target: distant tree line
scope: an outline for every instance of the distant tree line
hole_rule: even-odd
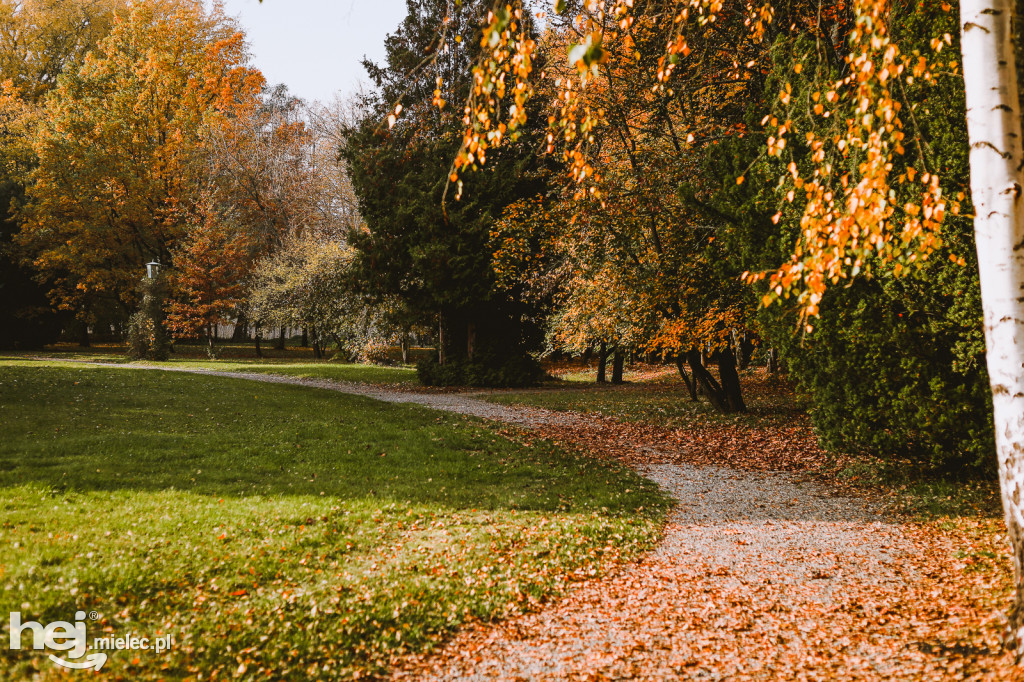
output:
[[[62,337],[89,343],[88,328],[112,330],[128,340],[135,357],[165,358],[174,339],[204,339],[214,355],[217,325],[233,323],[240,337],[259,337],[269,328],[300,327],[319,356],[334,345],[351,358],[385,357],[380,348],[407,338],[415,326],[392,299],[370,306],[354,291],[351,239],[363,226],[341,154],[348,114],[345,104],[307,104],[291,96],[284,86],[269,87],[253,64],[241,28],[218,6],[191,0],[0,1],[0,121],[0,209],[3,215],[0,236],[1,347],[34,348]],[[160,283],[143,283],[146,262],[160,262]]]

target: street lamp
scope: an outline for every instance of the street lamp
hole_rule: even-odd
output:
[[[155,260],[146,264],[147,271],[147,275],[148,279],[155,279],[159,274],[160,269],[161,265],[159,260]]]

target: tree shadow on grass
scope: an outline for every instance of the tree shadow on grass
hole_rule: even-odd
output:
[[[625,469],[564,453],[543,442],[524,447],[464,417],[299,386],[261,384],[221,377],[132,372],[92,367],[6,367],[0,367],[0,488],[36,483],[55,491],[178,490],[213,496],[313,495],[344,499],[382,498],[457,509],[598,510],[617,515],[657,505],[660,495],[651,484]]]

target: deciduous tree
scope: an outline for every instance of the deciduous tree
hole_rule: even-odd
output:
[[[201,335],[206,336],[210,357],[216,356],[214,344],[216,326],[234,321],[244,300],[246,279],[251,269],[255,252],[252,233],[242,226],[208,195],[196,204],[186,225],[184,235],[176,243],[171,252],[174,267],[170,275],[173,297],[169,302],[167,324],[176,337],[193,337]]]
[[[128,4],[128,0],[0,0],[0,73],[14,85],[28,103],[38,103],[55,86],[60,75],[69,70],[75,70],[84,63],[86,55],[96,47],[111,31],[116,11],[123,11]]]
[[[1013,40],[1014,19],[1019,20],[1015,4],[1004,0],[961,0],[962,49],[967,103],[967,123],[971,144],[971,195],[976,210],[975,229],[987,351],[987,362],[993,397],[996,445],[1002,496],[1016,579],[1016,599],[1008,621],[1009,639],[1019,659],[1024,658],[1024,205],[1024,154],[1021,123],[1022,103],[1018,72],[1022,57],[1016,52]]]
[[[353,275],[356,253],[339,239],[313,232],[287,237],[282,247],[260,261],[254,271],[248,295],[248,312],[251,319],[274,325],[306,328],[310,331],[315,351],[318,357],[329,342],[334,342],[349,358],[373,362],[384,361],[388,347],[401,344],[403,332],[409,332],[408,315],[402,315],[400,302],[392,297],[368,304],[356,289]]]
[[[0,203],[0,286],[5,294],[0,299],[0,318],[16,321],[0,329],[0,347],[37,347],[55,339],[67,319],[53,310],[47,297],[48,283],[35,281],[36,272],[22,263],[23,255],[13,242],[21,222],[20,212],[26,184],[36,161],[29,142],[38,119],[42,100],[65,70],[79,68],[87,53],[110,31],[115,8],[124,7],[124,0],[1,0],[0,5],[0,81],[4,81],[0,116]]]
[[[51,300],[87,321],[102,300],[127,312],[134,304],[135,283],[143,263],[155,257],[170,264],[175,246],[185,233],[186,219],[202,188],[204,131],[250,105],[262,84],[262,75],[250,68],[242,34],[217,4],[208,12],[199,1],[146,0],[134,3],[80,68],[65,75],[49,97],[33,145],[39,161],[29,193],[30,204],[19,240],[33,255],[32,264],[52,283]]]

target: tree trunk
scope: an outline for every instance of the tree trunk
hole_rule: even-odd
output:
[[[1022,151],[1021,113],[1012,32],[1015,4],[1009,0],[961,0],[962,51],[966,92],[967,122],[970,144],[971,189],[976,216],[974,221],[987,352],[987,364],[993,398],[996,447],[1003,505],[1013,561],[1016,588],[1015,601],[1008,618],[1006,644],[1014,651],[1019,662],[1024,656],[1024,211],[1022,195],[1024,158]]]
[[[321,345],[320,336],[316,328],[309,330],[305,328],[303,329],[304,341],[304,348],[311,339],[314,358],[318,360],[323,359],[324,355],[323,349]]]
[[[346,350],[343,338],[335,332],[331,332],[329,336],[331,340],[335,343],[340,355],[344,353],[343,357],[347,360],[351,358],[351,354]]]
[[[613,356],[612,383],[616,385],[621,385],[623,382],[623,377],[624,355],[620,349],[616,347]]]
[[[302,327],[302,333],[300,346],[304,348],[309,347],[309,333],[307,327]]]
[[[466,324],[466,351],[468,359],[473,360],[476,342],[476,324],[471,321]]]
[[[256,358],[264,358],[262,351],[261,344],[261,335],[262,331],[260,325],[256,324],[254,328],[254,338]]]
[[[86,323],[82,323],[79,328],[79,339],[78,343],[80,347],[90,347],[90,340],[88,330],[88,326]]]
[[[602,384],[606,383],[606,378],[607,358],[608,354],[606,341],[601,341],[598,352],[597,383]]]
[[[749,367],[755,348],[755,344],[745,334],[741,336],[737,345],[738,352],[737,357],[737,362],[739,370],[745,370]]]
[[[769,348],[766,353],[767,355],[767,370],[770,375],[774,375],[779,372],[778,351],[774,348]]]
[[[249,336],[249,327],[248,320],[245,314],[240,312],[237,317],[231,340],[237,343],[242,343],[248,340]]]
[[[697,402],[699,399],[697,392],[695,383],[686,372],[685,365],[685,359],[683,353],[680,352],[676,354],[675,360],[677,369],[687,388],[692,401]]]
[[[401,354],[403,366],[408,364],[409,346],[409,335],[407,331],[403,331],[401,339]]]
[[[731,347],[728,347],[715,353],[724,397],[730,412],[746,412],[747,408],[742,398],[741,386],[736,366],[736,357]]]
[[[702,363],[702,353],[696,349],[690,349],[686,355],[694,381],[699,387],[701,392],[708,397],[709,401],[715,409],[722,413],[727,413],[731,411],[729,403],[722,388]]]
[[[446,362],[445,345],[445,332],[444,334],[445,323],[444,314],[443,311],[439,313],[438,344],[438,363],[443,366]]]
[[[280,334],[278,338],[275,343],[274,348],[277,350],[285,350],[285,339],[287,332],[287,328],[283,326],[280,329]]]

